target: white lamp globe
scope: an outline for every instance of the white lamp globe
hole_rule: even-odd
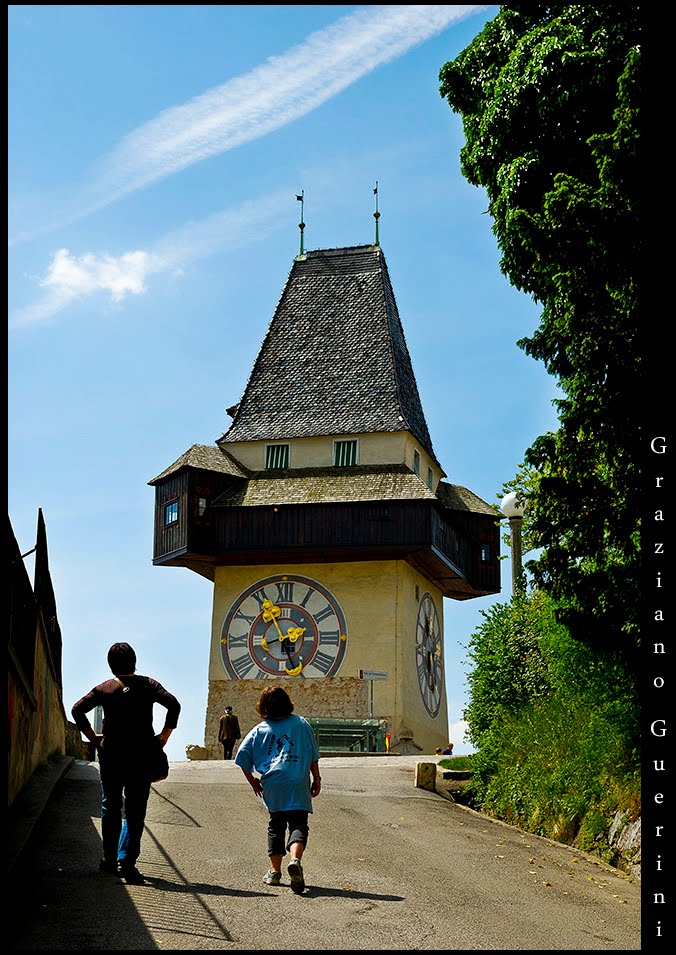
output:
[[[518,517],[523,517],[525,510],[525,504],[523,503],[516,504],[518,493],[513,491],[506,494],[501,503],[500,508],[505,516],[509,518]]]

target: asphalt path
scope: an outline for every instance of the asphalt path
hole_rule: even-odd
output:
[[[303,895],[292,894],[285,869],[281,887],[269,887],[261,881],[267,868],[266,839],[267,812],[233,762],[173,762],[168,780],[153,784],[139,864],[148,883],[133,887],[97,870],[101,853],[98,765],[78,761],[59,781],[11,871],[6,897],[11,950],[304,950],[579,951],[640,949],[640,883],[584,853],[522,831],[415,786],[415,765],[425,757],[329,757],[321,760],[322,791],[314,803],[304,867],[307,886]]]

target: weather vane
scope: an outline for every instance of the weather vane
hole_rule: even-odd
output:
[[[373,191],[375,196],[375,210],[374,214],[375,224],[375,245],[378,246],[379,244],[379,222],[380,214],[378,208],[378,181],[376,181],[375,187]]]
[[[305,227],[304,218],[304,190],[302,190],[300,195],[296,195],[296,200],[301,202],[301,216],[299,224],[300,236],[300,247],[299,256],[304,256],[304,231]]]

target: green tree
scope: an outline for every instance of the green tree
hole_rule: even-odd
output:
[[[559,615],[573,635],[592,644],[632,653],[637,647],[639,594],[639,517],[637,448],[641,389],[638,322],[638,115],[640,32],[638,5],[542,5],[526,3],[500,7],[500,12],[457,58],[440,69],[441,94],[462,118],[466,142],[460,154],[462,172],[471,184],[485,188],[501,257],[500,268],[513,284],[543,306],[538,329],[517,344],[557,377],[562,397],[556,401],[559,430],[539,437],[525,453],[525,464],[539,473],[528,500],[530,543],[540,554],[527,565],[536,583],[555,598]]]
[[[601,810],[610,817],[619,806],[637,808],[640,788],[640,710],[634,676],[613,651],[601,653],[586,643],[573,638],[565,626],[556,622],[556,605],[542,590],[517,595],[508,603],[496,604],[481,613],[484,620],[472,634],[466,651],[474,667],[469,675],[470,700],[463,714],[468,724],[468,739],[478,747],[472,758],[473,777],[467,795],[474,806],[527,829],[567,841],[573,837],[586,813]]]
[[[481,612],[484,620],[471,636],[467,649],[473,668],[468,677],[470,699],[463,715],[468,724],[468,739],[480,747],[486,733],[516,714],[528,703],[550,693],[551,681],[541,649],[543,635],[559,626],[554,622],[552,602],[541,591],[529,596],[518,594],[508,603],[498,603]]]

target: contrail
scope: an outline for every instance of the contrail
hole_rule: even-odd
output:
[[[487,8],[483,5],[404,5],[367,6],[343,17],[330,26],[309,35],[302,43],[180,106],[170,108],[125,136],[113,151],[104,158],[92,185],[86,191],[90,198],[69,220],[79,219],[129,193],[175,173],[195,163],[261,137],[314,110],[370,72],[468,16]]]

